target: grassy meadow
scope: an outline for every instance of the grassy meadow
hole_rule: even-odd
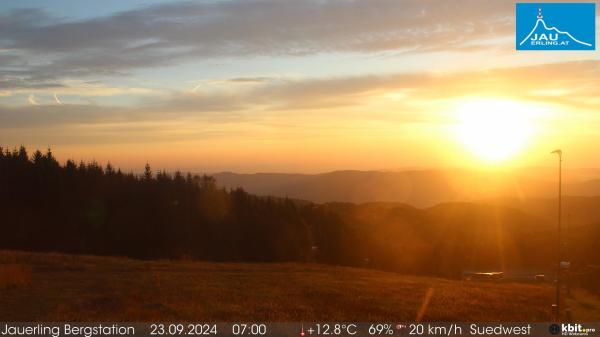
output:
[[[122,258],[83,256],[49,253],[30,253],[10,251],[0,251],[0,316],[5,321],[135,321],[175,320],[198,321],[305,321],[314,320],[357,321],[415,320],[420,311],[422,321],[547,321],[553,290],[549,285],[458,281],[434,278],[407,276],[386,272],[343,267],[294,263],[270,264],[214,263],[183,261],[142,261]],[[592,315],[585,305],[577,307],[583,314]]]

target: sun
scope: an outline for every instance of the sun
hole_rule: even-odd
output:
[[[527,105],[514,101],[495,99],[477,99],[467,101],[459,106],[457,110],[457,119],[456,132],[459,139],[480,159],[490,162],[496,162],[505,160],[521,151],[533,134],[533,127],[530,121]]]

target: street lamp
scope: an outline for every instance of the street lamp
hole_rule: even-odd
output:
[[[559,159],[558,172],[558,211],[557,246],[557,254],[556,277],[555,281],[556,285],[556,316],[557,320],[560,320],[560,280],[561,258],[561,216],[562,208],[561,210],[562,178],[562,174],[561,170],[562,162],[562,150],[558,149],[551,152],[553,154],[557,154]]]

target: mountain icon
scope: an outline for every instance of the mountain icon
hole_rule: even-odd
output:
[[[518,44],[522,45],[532,37],[536,38],[533,40],[544,41],[557,41],[559,36],[567,38],[576,43],[587,46],[592,46],[592,44],[578,40],[567,31],[562,31],[555,27],[549,27],[544,20],[540,8],[538,11],[537,21],[530,33]]]

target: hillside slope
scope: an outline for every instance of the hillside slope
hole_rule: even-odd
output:
[[[287,197],[320,203],[329,202],[346,202],[359,203],[383,201],[404,203],[419,207],[429,207],[440,203],[474,201],[493,198],[514,198],[519,199],[542,198],[556,198],[556,173],[554,169],[542,168],[524,168],[512,171],[492,170],[444,169],[434,169],[394,171],[337,171],[319,174],[295,174],[273,173],[241,174],[227,172],[212,174],[216,179],[219,186],[230,188],[241,187],[252,194],[268,196]],[[600,195],[600,170],[579,170],[564,171],[564,195],[591,196]]]
[[[345,203],[330,203],[319,206],[334,211],[348,223],[358,224],[360,241],[352,247],[370,260],[370,266],[379,269],[413,274],[459,278],[464,270],[525,270],[541,272],[551,269],[553,253],[552,249],[553,231],[555,227],[539,218],[518,210],[499,206],[469,203],[445,203],[424,210],[405,205],[386,203],[371,203],[358,205]],[[352,231],[351,227],[345,231]]]
[[[233,321],[237,320],[268,321],[325,321],[414,320],[426,293],[431,288],[432,296],[423,319],[430,321],[546,321],[553,290],[546,285],[495,283],[479,283],[410,276],[360,269],[304,264],[249,264],[157,261],[145,262],[130,259],[0,251],[0,315],[6,321],[175,321],[179,320],[200,321]]]

